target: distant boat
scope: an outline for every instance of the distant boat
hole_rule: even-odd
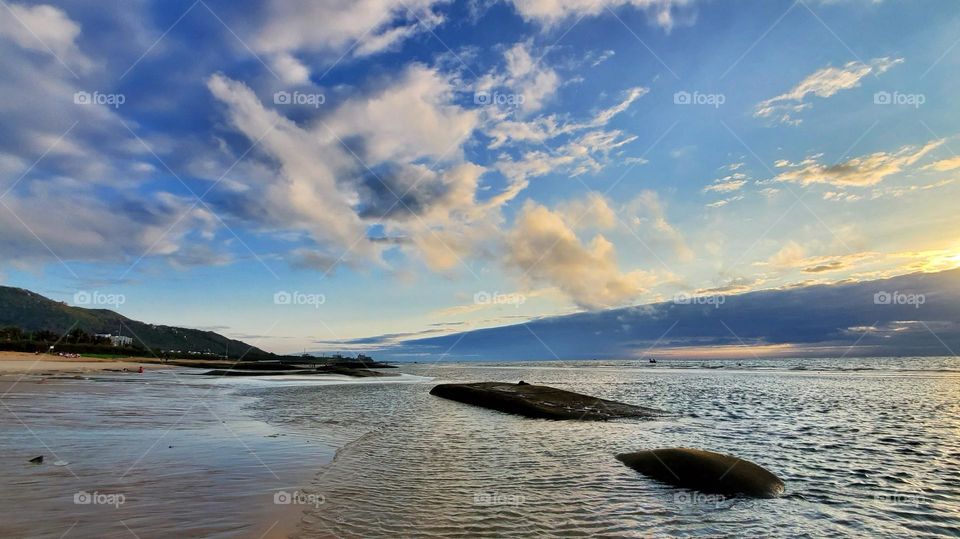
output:
[[[648,358],[648,362],[652,364],[653,364],[657,363],[656,359],[652,358]]]

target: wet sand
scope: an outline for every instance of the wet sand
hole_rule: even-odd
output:
[[[227,381],[212,384],[183,368],[164,369],[157,364],[144,374],[109,372],[88,373],[82,380],[56,374],[140,366],[134,362],[72,360],[42,361],[27,369],[35,357],[2,359],[7,374],[0,373],[0,478],[0,536],[5,537],[288,537],[295,534],[306,505],[324,502],[321,496],[312,497],[308,484],[322,465],[330,461],[334,450],[322,441],[254,419],[246,410],[259,398]],[[43,455],[43,464],[30,464],[30,459]],[[300,491],[299,501],[284,502]],[[55,376],[40,376],[39,372],[52,372]]]
[[[90,358],[67,358],[56,355],[1,351],[0,356],[0,375],[13,374],[70,373],[82,373],[115,370],[137,370],[141,366],[145,369],[155,369],[165,367],[155,359],[143,358],[106,359]]]

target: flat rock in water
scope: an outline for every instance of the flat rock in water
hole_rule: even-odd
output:
[[[42,456],[38,456],[29,460],[30,463],[37,464],[41,464],[43,463],[44,457]]]
[[[671,485],[700,491],[706,493],[728,495],[742,495],[765,498],[776,497],[783,493],[785,487],[784,482],[775,475],[757,464],[728,455],[698,449],[680,448],[669,448],[620,454],[615,457],[628,466],[645,475]]]
[[[642,417],[649,418],[663,415],[662,411],[599,398],[546,386],[534,385],[523,382],[517,384],[490,382],[464,384],[441,384],[434,387],[430,393],[437,396],[469,404],[534,418],[600,420],[629,417]]]

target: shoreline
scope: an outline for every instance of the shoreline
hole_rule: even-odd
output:
[[[166,368],[170,366],[150,359],[134,357],[128,358],[103,359],[99,358],[70,358],[49,354],[35,354],[23,352],[15,352],[1,351],[0,356],[0,375],[31,374],[41,375],[46,374],[85,373],[103,371],[121,371],[125,368],[129,371],[136,371],[142,366],[144,370]]]

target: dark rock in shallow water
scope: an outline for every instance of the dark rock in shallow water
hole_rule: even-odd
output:
[[[30,463],[37,464],[41,464],[43,463],[44,457],[42,456],[38,456],[29,460]]]
[[[756,497],[774,497],[783,493],[785,487],[784,482],[771,472],[756,464],[731,456],[697,449],[681,448],[669,448],[620,454],[615,457],[628,466],[645,475],[675,486],[693,489],[710,494],[737,495],[744,495]]]
[[[607,400],[555,388],[524,383],[517,384],[486,382],[467,384],[441,384],[434,387],[430,393],[436,396],[504,412],[522,415],[535,418],[601,420],[628,417],[654,417],[664,413],[658,410]]]

